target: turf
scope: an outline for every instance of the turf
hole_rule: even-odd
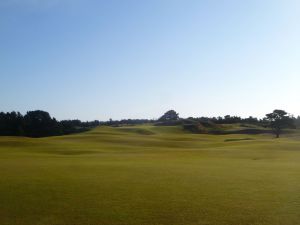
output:
[[[300,135],[290,134],[278,140],[269,135],[202,135],[183,132],[180,127],[157,127],[148,125],[144,126],[114,128],[108,127],[100,127],[88,132],[75,135],[36,139],[17,137],[0,137],[0,225],[7,225],[160,225],[210,225],[300,225]]]

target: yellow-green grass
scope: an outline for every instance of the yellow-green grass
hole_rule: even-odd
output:
[[[141,126],[116,128],[100,127],[89,132],[75,135],[35,139],[19,137],[0,137],[0,225],[110,225],[114,224],[131,225],[261,225],[293,225],[300,224],[300,138],[297,133],[276,140],[271,135],[203,135],[184,132],[180,127],[158,127],[147,125]]]

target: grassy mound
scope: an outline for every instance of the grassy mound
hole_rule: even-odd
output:
[[[121,127],[123,128],[118,128],[119,131],[124,132],[133,133],[143,135],[151,135],[155,134],[154,132],[144,128],[127,127]]]

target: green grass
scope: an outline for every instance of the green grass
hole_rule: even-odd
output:
[[[0,225],[6,225],[122,225],[292,225],[300,224],[300,136],[296,133],[276,140],[271,135],[203,135],[186,133],[179,127],[157,127],[148,125],[144,126],[111,128],[107,127],[98,128],[89,132],[75,135],[35,139],[19,137],[0,137]]]

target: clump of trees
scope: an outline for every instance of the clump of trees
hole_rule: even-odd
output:
[[[112,126],[117,126],[115,127],[119,126],[130,125],[130,126],[137,125],[141,124],[152,123],[156,122],[156,120],[143,119],[130,119],[114,120],[110,119],[109,121],[104,122],[100,122],[101,125]]]
[[[227,124],[244,123],[249,124],[258,125],[262,124],[263,121],[258,119],[258,118],[250,116],[251,117],[246,118],[242,118],[238,116],[235,116],[227,115],[223,117],[218,117],[206,118],[204,119],[208,119],[212,121],[217,124]],[[203,119],[205,117],[202,117],[199,119]]]
[[[294,121],[296,128],[300,128],[300,116],[298,116],[298,117],[294,119]]]
[[[169,126],[180,125],[181,123],[181,121],[178,113],[174,110],[170,110],[165,113],[156,121],[155,125],[158,126]]]
[[[196,121],[200,121],[202,122],[209,121],[216,124],[235,124],[239,123],[243,124],[262,125],[266,122],[265,121],[257,118],[255,117],[242,118],[238,116],[235,116],[227,115],[223,117],[191,117],[187,118]]]
[[[92,127],[98,126],[101,123],[98,121],[86,122],[82,122],[79,120],[70,120],[58,121],[54,118],[51,117],[49,113],[41,110],[34,111],[28,111],[24,116],[18,112],[9,112],[5,113],[0,111],[0,135],[5,136],[20,136],[37,137],[41,137],[61,135],[74,133],[78,132],[85,131]]]
[[[3,113],[5,112],[0,112],[0,135],[13,136],[20,136],[24,134],[24,119],[22,115],[18,112],[11,112]]]
[[[174,121],[179,120],[179,114],[174,110],[170,110],[165,113],[164,114],[164,115],[159,118],[158,121],[164,122],[169,121]]]

